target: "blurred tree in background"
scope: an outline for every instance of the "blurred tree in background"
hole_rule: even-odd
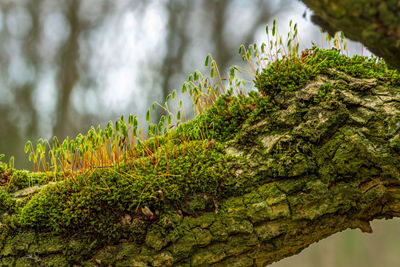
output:
[[[232,59],[239,60],[235,53],[241,43],[248,44],[254,42],[255,32],[278,14],[282,7],[289,5],[289,1],[277,1],[191,0],[137,1],[117,0],[67,0],[63,1],[45,0],[0,0],[0,152],[8,156],[15,155],[17,168],[31,168],[23,152],[23,145],[28,139],[36,140],[40,137],[50,138],[55,134],[61,141],[67,136],[75,137],[79,132],[86,132],[90,125],[103,124],[123,113],[141,113],[153,101],[162,102],[174,88],[180,88],[188,73],[201,65],[206,54],[211,52],[222,70],[233,64]],[[121,55],[121,50],[127,54]]]
[[[34,140],[43,135],[49,137],[54,134],[59,135],[61,139],[68,135],[75,134],[82,124],[88,122],[92,117],[73,108],[71,101],[71,95],[78,85],[92,76],[87,67],[87,56],[81,56],[80,42],[89,42],[88,35],[89,31],[95,29],[106,13],[110,12],[107,6],[109,1],[99,1],[97,14],[88,13],[91,6],[83,6],[78,0],[64,1],[51,1],[39,0],[35,1],[0,1],[1,14],[0,51],[1,64],[0,89],[0,108],[2,115],[0,119],[0,151],[8,155],[15,155],[17,160],[17,167],[28,167],[25,157],[20,150],[28,138]]]

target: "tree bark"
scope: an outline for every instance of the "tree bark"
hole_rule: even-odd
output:
[[[329,0],[322,1],[318,0],[302,0],[315,13],[312,17],[313,22],[332,35],[338,31],[343,31],[346,37],[362,43],[372,52],[376,55],[384,58],[386,62],[398,70],[400,70],[400,5],[398,1],[391,1],[387,0],[381,1],[343,0],[339,1]]]
[[[121,218],[121,224],[137,234],[137,241],[120,240],[116,243],[100,247],[96,241],[89,243],[77,235],[65,237],[25,230],[17,230],[16,234],[3,236],[0,240],[0,263],[4,266],[74,266],[263,266],[298,253],[311,244],[326,237],[349,228],[357,228],[368,233],[372,232],[369,222],[375,219],[389,219],[400,215],[400,90],[389,85],[389,81],[373,79],[357,79],[332,69],[332,76],[341,78],[332,80],[326,76],[319,76],[303,88],[289,95],[280,103],[283,108],[261,119],[255,124],[244,127],[237,140],[226,143],[226,153],[239,157],[234,177],[225,177],[232,181],[232,187],[240,188],[243,181],[254,184],[251,189],[234,197],[222,198],[212,198],[202,195],[189,196],[181,208],[171,203],[161,209],[159,219],[149,223],[126,214]],[[321,102],[321,89],[327,84],[332,84],[332,90],[324,94]],[[14,196],[22,197],[36,190],[17,192]],[[270,131],[272,124],[278,130]]]

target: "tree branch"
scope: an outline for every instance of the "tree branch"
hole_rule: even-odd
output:
[[[2,236],[0,257],[2,261],[39,263],[44,264],[73,264],[137,266],[263,266],[298,253],[311,244],[337,232],[350,228],[358,228],[364,232],[372,232],[369,222],[375,219],[389,219],[400,215],[400,91],[384,79],[361,79],[352,77],[332,68],[327,75],[321,75],[298,91],[288,93],[284,99],[277,99],[282,109],[266,115],[253,124],[244,126],[238,137],[225,143],[225,153],[236,157],[236,162],[227,164],[226,169],[233,168],[233,175],[225,178],[230,185],[226,192],[236,192],[215,197],[199,194],[187,196],[182,205],[166,201],[158,211],[147,209],[143,217],[128,213],[121,215],[119,226],[131,234],[131,238],[122,239],[106,247],[97,241],[89,241],[78,234],[71,234],[61,237],[54,234],[21,229],[14,235]],[[24,195],[40,193],[40,187]],[[331,90],[321,92],[329,83]],[[17,192],[14,197],[24,197],[23,193]]]

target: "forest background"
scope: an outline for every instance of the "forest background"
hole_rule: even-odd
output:
[[[155,101],[161,103],[173,89],[179,89],[189,73],[197,69],[202,70],[205,56],[211,52],[223,73],[232,65],[241,63],[236,51],[241,44],[261,43],[265,38],[265,25],[277,18],[279,32],[285,37],[291,19],[298,24],[301,49],[311,46],[311,42],[325,46],[323,32],[309,20],[311,12],[301,2],[294,0],[263,0],[253,1],[231,0],[161,0],[157,1],[121,0],[0,0],[0,155],[15,156],[15,168],[32,169],[23,150],[26,140],[36,140],[40,137],[48,139],[55,135],[61,140],[68,136],[75,137],[79,132],[86,133],[91,125],[104,127],[109,120],[115,121],[122,114],[136,113],[144,122],[145,110]],[[348,230],[330,237],[312,246],[300,254],[273,264],[274,267],[300,266],[400,266],[400,233],[399,220],[373,222],[374,235],[361,234],[358,230]],[[349,42],[349,54],[370,54],[360,43]]]

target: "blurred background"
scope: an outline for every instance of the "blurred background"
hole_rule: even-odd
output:
[[[55,135],[62,141],[67,135],[73,138],[79,133],[86,133],[91,125],[104,125],[110,120],[116,120],[123,113],[134,113],[143,118],[146,110],[154,101],[163,103],[166,96],[174,89],[179,89],[190,73],[197,69],[202,71],[205,57],[209,52],[213,55],[222,72],[232,65],[242,62],[236,52],[242,43],[246,45],[265,41],[265,24],[271,24],[276,17],[281,36],[286,36],[290,19],[298,23],[301,47],[310,47],[312,41],[320,45],[324,37],[319,29],[310,22],[310,11],[298,0],[158,0],[0,0],[0,154],[6,154],[5,162],[11,155],[15,156],[15,167],[28,169],[32,168],[23,150],[26,140],[36,141],[40,137],[49,139]],[[400,266],[400,243],[399,221],[393,220],[388,222],[379,222],[372,225],[376,232],[372,235],[360,234],[357,230],[346,231],[313,245],[301,254],[272,265],[279,266]],[[349,43],[350,54],[361,53],[361,44]],[[368,55],[368,50],[362,53]]]

